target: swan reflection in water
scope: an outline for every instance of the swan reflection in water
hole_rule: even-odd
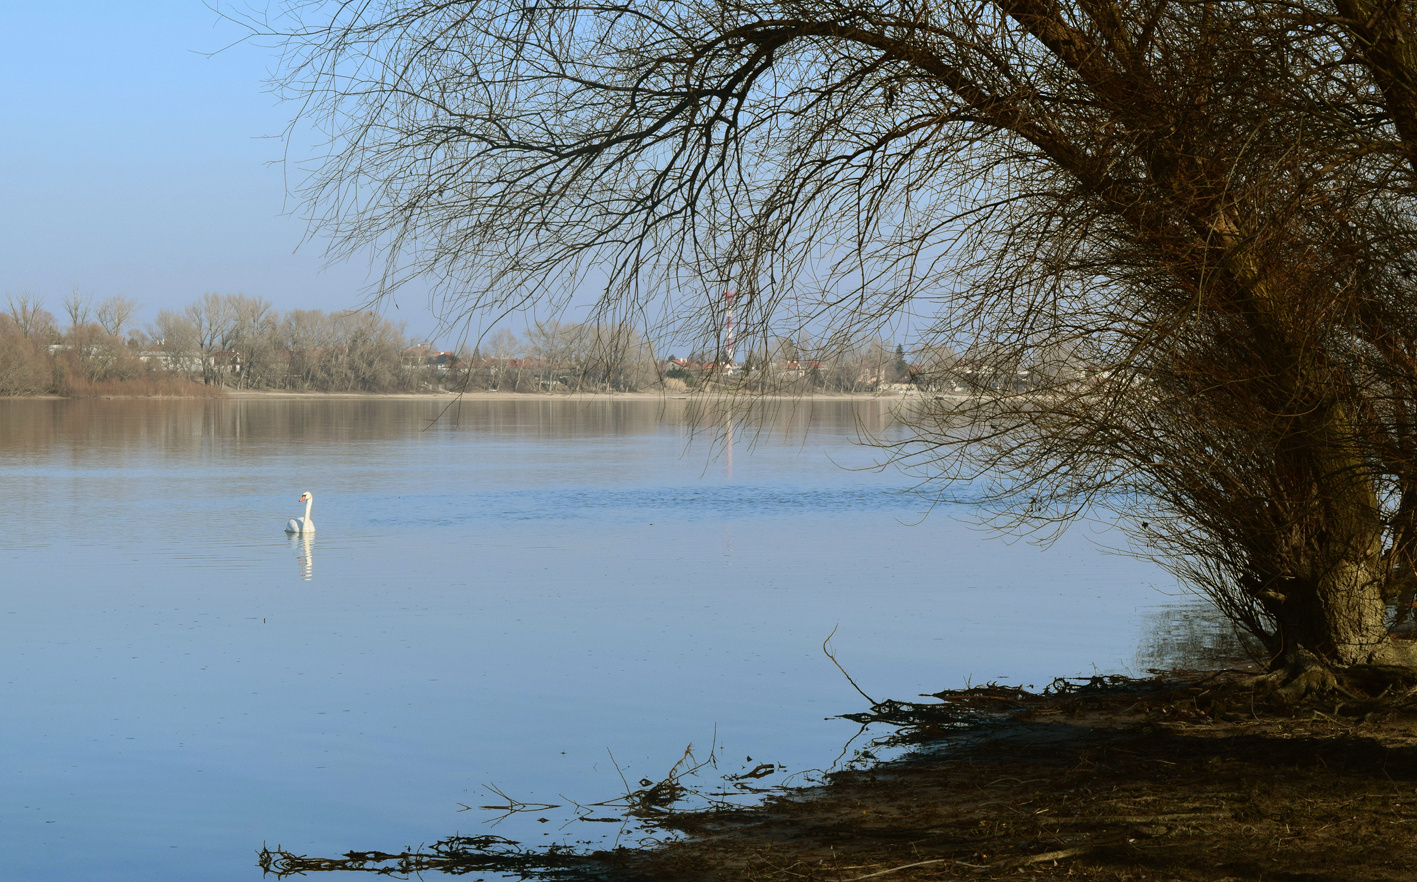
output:
[[[301,568],[301,578],[306,581],[312,580],[314,535],[311,531],[298,534],[289,534],[288,536],[291,548],[295,551]]]

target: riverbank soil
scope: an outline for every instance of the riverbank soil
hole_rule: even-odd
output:
[[[944,711],[913,705],[876,709],[884,716],[918,717],[900,736],[919,745],[916,755],[875,768],[834,774],[824,785],[771,799],[761,808],[678,815],[668,823],[685,834],[682,840],[649,851],[616,853],[612,878],[651,880],[883,880],[1057,878],[1092,880],[1411,880],[1417,877],[1417,691],[1404,689],[1303,705],[1283,704],[1252,685],[1253,674],[1175,675],[1148,681],[1100,679],[1034,695],[994,687],[939,694]]]

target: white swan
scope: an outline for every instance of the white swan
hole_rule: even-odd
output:
[[[313,494],[306,490],[300,497],[300,501],[305,501],[305,513],[303,517],[290,519],[285,529],[285,533],[298,534],[309,534],[315,532],[315,526],[311,518],[311,510],[313,502]]]

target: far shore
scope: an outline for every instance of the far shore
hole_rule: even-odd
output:
[[[896,401],[929,398],[963,399],[959,394],[915,392],[849,393],[814,392],[801,394],[716,391],[696,391],[530,392],[479,391],[459,392],[332,392],[234,389],[224,388],[205,395],[134,395],[112,394],[84,396],[40,395],[0,396],[0,400],[393,400],[453,402],[457,401],[506,400],[550,401],[559,400],[599,401],[610,400],[719,400],[732,398],[771,401]]]
[[[767,400],[817,400],[848,401],[893,400],[926,397],[926,393],[911,392],[867,393],[848,393],[762,394],[752,393],[663,391],[563,392],[514,392],[492,391],[403,393],[315,392],[253,390],[226,390],[225,397],[236,399],[354,399],[454,401],[459,399],[468,400],[683,400],[739,397]]]

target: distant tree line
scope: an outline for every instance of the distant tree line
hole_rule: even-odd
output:
[[[903,346],[880,339],[814,341],[809,334],[743,345],[735,351],[690,350],[684,358],[672,353],[665,357],[636,330],[626,325],[583,324],[542,321],[528,327],[523,338],[504,328],[482,338],[462,363],[464,387],[471,391],[552,391],[571,388],[587,391],[717,391],[793,394],[830,393],[876,393],[917,389],[924,391],[962,391],[968,386],[958,373],[965,362],[945,347],[921,350],[908,357]]]
[[[692,351],[685,357],[661,358],[637,330],[623,324],[534,321],[519,335],[503,327],[452,352],[409,340],[403,327],[370,310],[336,313],[296,309],[281,314],[265,299],[239,294],[207,293],[181,310],[162,310],[146,328],[133,323],[139,304],[120,295],[96,301],[76,290],[64,299],[62,321],[30,294],[7,295],[0,316],[0,395],[193,394],[224,389],[349,392],[482,391],[518,392],[726,390],[787,393],[872,393],[917,388],[923,391],[966,391],[974,387],[1026,382],[1038,371],[1036,365],[1006,376],[976,372],[974,355],[937,347],[907,355],[903,346],[879,339],[816,342],[808,334],[740,347],[736,353]]]
[[[240,389],[345,392],[480,391],[633,391],[660,387],[662,374],[649,347],[636,333],[621,326],[540,321],[528,327],[523,338],[503,328],[479,344],[453,352],[409,340],[403,327],[372,311],[332,312],[296,309],[281,314],[265,299],[239,294],[208,293],[182,310],[162,310],[147,328],[132,323],[139,305],[127,297],[109,297],[97,303],[77,290],[64,300],[64,323],[29,294],[7,295],[0,318],[0,395],[47,394],[190,394],[199,390]]]
[[[733,353],[695,350],[682,358],[671,355],[665,366],[665,378],[692,389],[712,383],[744,392],[793,394],[816,393],[875,393],[923,386],[926,370],[919,364],[911,364],[902,346],[881,339],[816,341],[804,332],[795,337],[779,337],[768,343],[744,344]]]
[[[329,314],[319,310],[293,310],[282,315],[261,297],[208,293],[182,310],[162,310],[146,329],[131,323],[139,305],[127,297],[109,297],[95,304],[91,298],[76,291],[64,300],[65,326],[33,295],[8,295],[0,322],[0,394],[182,393],[182,387],[288,390],[389,392],[426,390],[440,386],[448,367],[426,364],[426,347],[410,347],[402,327],[371,311]]]
[[[1067,346],[1022,347],[1005,353],[983,343],[960,351],[943,344],[920,345],[907,352],[904,345],[876,337],[854,338],[838,335],[817,343],[808,333],[778,338],[771,344],[740,349],[730,361],[726,353],[693,352],[683,359],[673,355],[665,364],[665,378],[694,388],[704,383],[714,383],[746,392],[788,394],[811,393],[871,394],[909,391],[974,396],[1043,389],[1096,379],[1100,372]]]
[[[656,362],[652,346],[630,327],[618,324],[562,322],[552,319],[532,322],[520,338],[509,329],[500,328],[476,342],[469,355],[464,349],[458,356],[457,387],[469,391],[535,392],[578,391],[644,391],[661,389],[662,369]]]

